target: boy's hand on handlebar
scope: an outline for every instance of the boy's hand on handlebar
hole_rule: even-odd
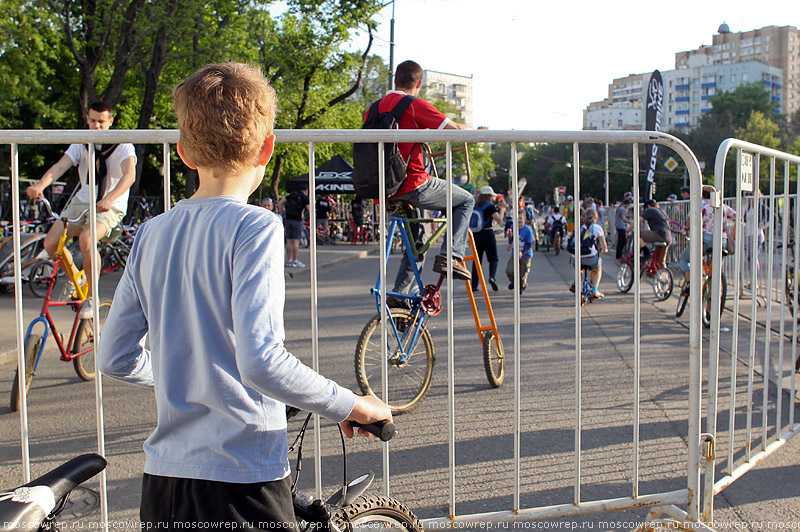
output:
[[[378,399],[372,396],[356,396],[354,406],[350,414],[347,419],[339,424],[345,435],[349,438],[354,437],[354,431],[349,422],[354,421],[363,424],[375,423],[382,421],[392,421],[391,411],[388,406]],[[362,428],[358,428],[358,433],[364,436],[372,436],[369,432]]]

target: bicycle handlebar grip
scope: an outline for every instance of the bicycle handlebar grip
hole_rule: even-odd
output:
[[[361,424],[354,421],[350,421],[350,425],[355,428],[362,428],[376,436],[382,441],[387,442],[393,438],[397,432],[393,422],[383,421],[370,424]]]

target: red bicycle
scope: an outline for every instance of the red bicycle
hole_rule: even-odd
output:
[[[55,261],[41,261],[32,272],[30,282],[46,290],[40,315],[29,323],[24,341],[25,377],[24,375],[25,389],[28,390],[45,348],[48,336],[52,333],[60,353],[62,361],[72,362],[77,375],[86,382],[95,378],[94,342],[99,332],[92,319],[82,319],[79,312],[86,299],[88,290],[85,286],[86,277],[83,270],[76,271],[70,255],[64,249],[69,223],[77,221],[59,217],[64,227],[58,246]],[[68,342],[64,342],[63,336],[58,331],[50,311],[50,307],[69,307],[75,314]],[[21,397],[19,386],[19,367],[17,369],[12,386],[10,405],[11,411],[17,411],[20,405]],[[63,297],[53,300],[53,290],[57,282],[59,267],[63,270],[69,280],[66,284]],[[100,300],[98,311],[101,327],[111,306],[111,299]],[[40,334],[33,334],[36,324],[42,324],[45,330]],[[42,198],[42,203],[54,218],[48,201]]]
[[[643,278],[646,275],[653,278],[653,289],[655,297],[661,302],[669,298],[673,290],[673,276],[671,271],[665,265],[664,259],[669,245],[662,242],[656,242],[648,260],[643,261],[640,265],[641,269],[640,274]],[[619,266],[617,277],[617,285],[619,290],[624,293],[628,292],[631,288],[633,284],[633,278],[634,256],[632,251],[624,257],[624,261]]]

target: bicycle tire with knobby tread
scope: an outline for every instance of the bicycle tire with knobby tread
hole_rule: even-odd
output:
[[[505,363],[503,345],[501,340],[498,336],[495,343],[495,335],[494,331],[488,331],[484,334],[483,341],[483,345],[484,365],[488,381],[493,388],[497,388],[503,385],[505,374]]]
[[[94,343],[95,333],[91,325],[91,319],[82,319],[78,326],[73,344],[72,353],[77,353],[87,348]],[[72,360],[76,374],[82,379],[86,381],[92,381],[95,377],[95,365],[94,348],[92,350]],[[100,301],[98,312],[101,323],[100,331],[111,306],[111,299],[104,299]]]
[[[26,341],[24,352],[26,372],[25,385],[28,391],[34,374],[34,370],[39,349],[40,349],[42,337],[38,335],[30,335]],[[13,379],[10,402],[10,409],[15,412],[19,410],[21,402],[21,398],[19,386],[19,368],[17,368]]]
[[[380,358],[382,354],[379,324],[381,315],[377,314],[367,323],[361,333],[357,344],[354,363],[356,378],[362,393],[381,398],[380,375],[377,375],[377,381],[370,384],[367,369],[367,351],[377,351],[374,364],[380,372]],[[393,414],[400,414],[411,411],[420,404],[429,391],[433,378],[435,359],[435,348],[427,327],[423,324],[420,330],[420,335],[417,341],[417,347],[421,342],[425,349],[425,368],[421,375],[421,382],[411,398],[398,401],[397,397],[393,397],[392,382],[393,367],[399,370],[407,366],[398,367],[390,365],[388,369],[389,387],[389,395],[387,403]],[[413,319],[411,312],[405,309],[390,308],[390,314],[393,320],[403,320],[402,323],[410,324]],[[387,340],[391,346],[396,341],[393,329],[386,331]],[[374,333],[378,333],[373,348],[369,349],[371,339]],[[392,356],[393,349],[388,349],[389,356]],[[413,353],[409,360],[415,358]]]
[[[401,503],[393,499],[381,496],[362,496],[351,504],[337,510],[331,517],[331,521],[340,530],[350,532],[358,530],[375,530],[382,524],[386,525],[393,529],[401,528],[410,532],[424,532],[420,522],[411,510]]]

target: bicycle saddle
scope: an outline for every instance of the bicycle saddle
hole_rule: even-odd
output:
[[[84,454],[73,459],[40,477],[13,490],[0,491],[0,532],[13,532],[38,531],[44,520],[54,511],[57,502],[66,496],[74,488],[103,470],[108,462],[98,454]]]

